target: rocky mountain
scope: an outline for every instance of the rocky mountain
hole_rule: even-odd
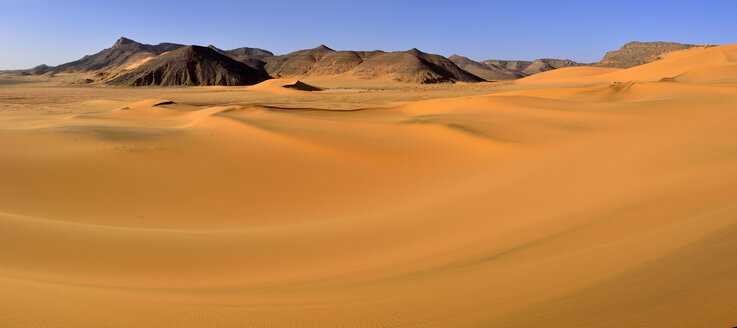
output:
[[[379,52],[367,57],[364,61],[353,70],[352,76],[360,78],[387,78],[398,81],[419,83],[462,82],[479,82],[485,80],[460,68],[450,60],[442,56],[438,55],[425,53],[414,48],[407,51],[385,52]]]
[[[461,69],[448,59],[438,55],[428,54],[415,49],[407,51],[388,52],[378,51],[337,51],[322,45],[315,48],[298,51],[285,55],[267,58],[266,70],[272,77],[291,77],[320,76],[344,74],[351,77],[367,79],[382,78],[405,82],[427,83],[450,82],[460,81],[467,82],[475,82],[482,81],[482,79]]]
[[[185,45],[170,43],[161,43],[157,45],[152,45],[144,44],[122,37],[115,42],[111,48],[105,49],[93,55],[86,56],[78,60],[57,66],[52,70],[55,72],[84,72],[98,70],[114,70],[125,69],[149,58],[157,56],[163,53],[175,50]]]
[[[269,78],[264,72],[253,68],[247,65],[210,48],[197,46],[184,46],[170,52],[163,54],[144,63],[131,71],[121,75],[107,82],[112,85],[131,86],[178,86],[182,85],[189,86],[216,85],[228,86],[237,85],[248,85],[258,83]]]
[[[675,43],[676,42],[638,42],[637,41],[627,43],[618,50],[607,52],[601,61],[593,65],[603,67],[628,68],[644,64],[661,59],[661,55],[668,52],[686,49],[699,46],[699,45]]]
[[[324,45],[321,45],[315,48],[297,51],[287,54],[267,59],[266,69],[269,74],[275,77],[284,77],[314,75],[332,75],[345,73],[354,69],[364,61],[369,56],[378,52],[350,51],[336,51]]]
[[[103,71],[119,71],[129,69],[133,69],[147,60],[168,52],[184,47],[186,45],[171,43],[160,43],[156,45],[143,44],[127,38],[122,37],[116,41],[112,47],[103,50],[95,54],[86,56],[78,60],[53,67],[42,65],[26,71],[31,74],[43,74],[49,71],[58,72],[85,72],[102,70]],[[210,46],[212,48],[238,61],[242,61],[255,67],[261,66],[263,68],[265,62],[259,63],[258,59],[273,56],[273,53],[262,49],[245,47],[228,50],[223,50]]]
[[[66,73],[91,72],[90,76],[84,81],[103,82],[119,85],[226,85],[247,84],[270,77],[285,78],[296,78],[340,75],[344,77],[366,79],[386,79],[414,83],[468,82],[511,80],[559,68],[586,65],[627,68],[658,60],[665,53],[699,46],[698,45],[663,42],[630,42],[618,50],[608,52],[599,63],[583,64],[566,59],[537,59],[533,61],[509,60],[486,60],[479,62],[457,55],[447,58],[413,49],[406,51],[385,52],[380,50],[370,51],[336,51],[324,45],[277,56],[264,49],[244,47],[224,51],[211,45],[207,47],[189,46],[172,43],[162,43],[155,45],[144,44],[122,37],[112,47],[74,61],[54,67],[43,65],[24,70],[0,71],[0,74],[20,76]]]

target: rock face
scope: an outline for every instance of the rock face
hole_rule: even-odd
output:
[[[518,71],[507,68],[502,65],[498,65],[493,63],[477,62],[465,57],[457,55],[453,55],[447,58],[460,68],[470,73],[489,81],[510,80],[517,79],[525,76]]]
[[[207,47],[193,46],[184,46],[175,50],[152,59],[131,71],[106,82],[111,85],[134,86],[193,86],[216,85],[226,86],[239,85],[248,85],[258,83],[269,78],[265,73],[233,59]]]
[[[163,53],[181,48],[184,45],[169,43],[161,43],[157,45],[152,45],[144,44],[122,37],[111,48],[105,49],[93,55],[89,55],[75,61],[60,65],[54,68],[54,72],[84,72],[104,69],[115,70],[125,68],[135,62],[144,60],[147,58],[157,56]]]
[[[661,59],[660,55],[668,52],[686,49],[699,46],[698,45],[677,43],[673,42],[639,42],[635,41],[626,44],[618,50],[607,52],[601,61],[594,66],[605,67],[628,68],[644,64]]]

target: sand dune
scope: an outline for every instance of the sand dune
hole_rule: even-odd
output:
[[[627,43],[617,50],[607,52],[600,62],[593,64],[602,67],[606,67],[629,68],[655,61],[661,59],[661,56],[670,52],[697,47],[705,47],[691,44],[684,44],[672,42],[638,42],[637,41]]]
[[[736,244],[730,240],[737,228],[737,89],[733,67],[735,45],[684,50],[659,61],[629,69],[577,67],[542,73],[513,84],[458,84],[448,87],[418,86],[369,92],[307,92],[283,88],[297,80],[270,80],[248,87],[130,89],[4,85],[0,90],[0,320],[10,327],[200,327],[205,326],[302,327],[639,327],[713,327],[737,325]]]
[[[731,82],[730,77],[734,77],[734,66],[737,62],[737,44],[708,47],[698,47],[672,52],[662,55],[663,59],[646,64],[626,69],[587,67],[576,67],[566,68],[545,72],[518,80],[517,83],[552,84],[576,84],[613,82],[673,80],[685,75],[684,82]]]

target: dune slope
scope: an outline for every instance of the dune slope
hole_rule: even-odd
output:
[[[694,47],[683,50],[670,52],[662,55],[663,59],[634,67],[625,69],[594,67],[573,67],[559,69],[538,74],[521,79],[515,82],[522,84],[583,84],[640,81],[676,81],[698,83],[727,83],[734,82],[735,65],[737,65],[737,44],[708,47]]]

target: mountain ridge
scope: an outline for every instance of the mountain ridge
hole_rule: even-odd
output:
[[[455,54],[447,58],[440,55],[426,53],[414,48],[404,51],[387,52],[380,50],[365,51],[335,50],[323,44],[311,49],[298,50],[278,56],[265,49],[246,47],[224,50],[211,45],[206,48],[243,64],[258,72],[248,74],[278,78],[298,78],[324,76],[341,76],[360,79],[384,79],[412,83],[445,83],[513,80],[551,70],[565,67],[588,66],[628,68],[659,60],[665,53],[702,46],[661,41],[651,42],[632,41],[624,45],[619,49],[607,52],[600,62],[585,64],[566,59],[541,58],[532,61],[516,60],[489,60],[477,61]],[[39,65],[31,69],[6,71],[0,73],[20,76],[65,73],[95,73],[86,81],[99,82],[109,82],[134,71],[139,67],[168,53],[189,46],[180,44],[163,42],[155,45],[141,43],[122,36],[111,47],[73,61],[56,66]],[[224,83],[205,77],[205,81]],[[221,67],[237,67],[231,63]],[[241,66],[235,74],[243,74]]]

